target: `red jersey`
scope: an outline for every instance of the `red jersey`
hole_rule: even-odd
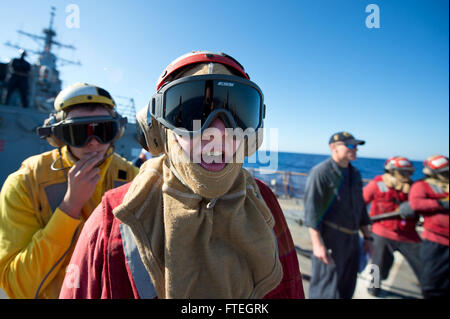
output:
[[[438,202],[439,199],[448,198],[449,193],[444,191],[438,186],[428,183],[424,180],[420,180],[413,184],[410,192],[409,199],[410,205],[412,209],[419,212],[424,217],[424,232],[421,234],[424,239],[443,245],[449,246],[449,211],[444,209]]]
[[[408,200],[408,194],[396,189],[388,187],[383,181],[383,180],[381,175],[374,178],[369,184],[364,187],[363,192],[364,201],[367,204],[371,203],[371,206],[369,215],[372,217],[382,214],[396,211],[401,203]],[[372,226],[373,233],[386,238],[403,242],[420,242],[420,237],[416,231],[416,224],[419,218],[409,219],[402,219],[400,217],[390,219],[375,221]]]
[[[156,297],[156,294],[149,293],[143,294],[139,287],[143,285],[140,280],[135,280],[136,265],[130,265],[124,251],[124,243],[121,231],[121,222],[115,218],[112,212],[114,208],[121,204],[124,197],[131,183],[122,186],[105,193],[101,204],[95,210],[85,224],[69,265],[75,265],[79,275],[77,279],[81,286],[72,283],[70,274],[66,276],[59,298],[70,299],[135,299]],[[275,218],[274,232],[277,240],[279,255],[283,270],[283,277],[281,283],[264,297],[272,299],[283,298],[304,298],[303,285],[296,252],[294,244],[283,213],[274,194],[263,182],[256,180],[262,196]]]

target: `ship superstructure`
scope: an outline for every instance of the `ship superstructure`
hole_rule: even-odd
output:
[[[44,140],[40,140],[36,132],[36,128],[42,125],[44,121],[54,109],[53,105],[54,99],[62,88],[58,66],[71,65],[81,66],[80,61],[73,61],[56,56],[52,50],[55,47],[76,50],[74,46],[61,43],[56,40],[56,32],[53,26],[56,8],[52,7],[49,26],[42,31],[42,35],[33,34],[20,30],[16,32],[41,44],[41,50],[24,49],[28,53],[38,57],[36,62],[32,64],[28,80],[29,87],[28,96],[29,105],[26,109],[21,106],[19,91],[13,93],[8,104],[4,104],[8,80],[12,73],[10,63],[0,63],[0,188],[7,176],[19,168],[22,161],[30,156],[38,154],[53,148]],[[117,153],[130,161],[139,155],[141,148],[137,141],[136,135],[134,99],[120,96],[113,96],[118,106],[118,112],[129,119],[124,135],[115,144]],[[20,45],[6,42],[6,46],[18,49],[23,49]]]

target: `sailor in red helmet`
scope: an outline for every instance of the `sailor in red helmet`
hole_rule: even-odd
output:
[[[59,298],[304,298],[302,283],[296,252],[286,221],[275,196],[265,184],[253,178],[242,166],[243,159],[256,151],[261,141],[260,131],[263,123],[265,108],[261,91],[236,60],[226,54],[197,51],[178,58],[168,66],[157,82],[157,91],[148,104],[137,116],[140,141],[144,148],[156,156],[143,164],[137,177],[133,182],[104,196],[102,203],[93,214],[93,219],[84,228],[71,261],[71,267],[77,271],[77,277],[68,272]],[[233,133],[230,129],[246,133],[245,137]]]
[[[424,219],[424,230],[421,235],[423,240],[420,252],[420,257],[422,262],[421,283],[424,298],[448,297],[449,293],[449,200],[449,158],[442,155],[436,155],[428,158],[423,162],[425,178],[414,183],[410,192],[409,201],[411,208],[421,214]]]
[[[385,173],[376,177],[363,188],[363,196],[367,205],[371,204],[370,207],[370,215],[373,220],[372,229],[374,241],[374,251],[372,257],[372,264],[379,266],[381,279],[386,279],[393,262],[393,252],[398,251],[403,255],[410,265],[416,276],[419,278],[421,267],[419,255],[420,245],[420,238],[416,231],[416,225],[418,221],[418,217],[408,204],[408,196],[412,182],[411,177],[415,169],[410,161],[406,157],[395,156],[385,161],[384,167]],[[379,296],[381,291],[379,283],[373,283],[368,289],[369,293],[375,296]],[[398,212],[398,214],[390,214],[388,213]]]

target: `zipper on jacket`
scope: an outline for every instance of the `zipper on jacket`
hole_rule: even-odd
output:
[[[211,199],[207,204],[206,207],[208,210],[213,209],[218,199],[219,198],[215,198]]]
[[[78,233],[79,227],[77,227],[77,228],[72,239],[70,244],[68,248],[64,253],[57,261],[48,272],[44,277],[43,279],[39,285],[35,294],[34,299],[37,299],[41,288],[43,284],[51,273],[52,273],[56,266],[64,259],[71,249],[74,243]]]

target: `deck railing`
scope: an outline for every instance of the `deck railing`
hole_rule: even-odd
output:
[[[307,179],[308,173],[291,171],[286,171],[272,170],[257,168],[252,168],[246,167],[247,170],[255,177],[263,181],[271,188],[275,195],[279,197],[292,198],[303,198]],[[363,183],[367,183],[371,180],[362,178]]]

